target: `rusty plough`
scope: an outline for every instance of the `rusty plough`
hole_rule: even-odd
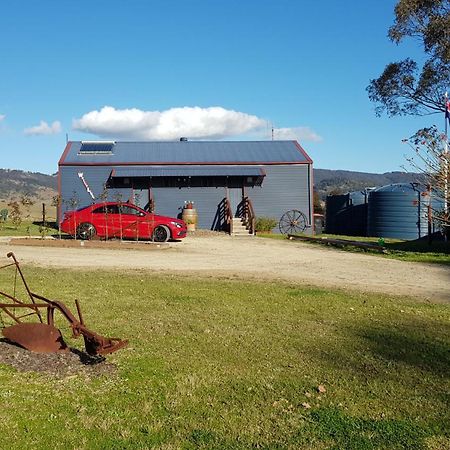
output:
[[[73,337],[83,336],[86,352],[92,356],[105,355],[116,351],[126,346],[129,341],[116,338],[107,338],[89,330],[84,323],[78,300],[75,300],[78,316],[78,320],[63,302],[48,299],[31,291],[26,281],[14,254],[11,252],[6,255],[14,261],[0,268],[1,269],[12,266],[16,268],[16,281],[18,272],[23,283],[29,302],[23,301],[16,297],[16,285],[14,285],[14,293],[10,294],[0,291],[0,300],[7,302],[0,304],[0,313],[3,312],[13,320],[16,324],[2,328],[2,334],[6,339],[30,351],[48,353],[70,351],[60,332],[54,325],[54,314],[57,310],[69,323],[72,330]],[[45,313],[45,323],[41,312]]]

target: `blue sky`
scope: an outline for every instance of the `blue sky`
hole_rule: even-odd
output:
[[[441,125],[442,117],[377,118],[365,91],[370,79],[378,76],[388,62],[409,56],[419,59],[423,56],[417,43],[412,41],[396,46],[386,38],[387,29],[393,23],[394,0],[347,1],[329,0],[127,0],[16,0],[1,3],[0,15],[0,167],[54,173],[65,144],[66,133],[74,140],[117,139],[121,140],[172,139],[185,135],[191,139],[270,139],[270,128],[275,127],[275,138],[297,138],[312,158],[316,168],[341,169],[374,172],[399,170],[409,149],[400,141],[419,128],[434,123]]]

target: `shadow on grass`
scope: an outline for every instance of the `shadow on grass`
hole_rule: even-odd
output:
[[[107,359],[104,356],[100,355],[94,356],[90,355],[86,352],[75,348],[70,348],[70,352],[78,356],[80,360],[81,363],[85,365],[95,365],[103,362]]]
[[[425,238],[419,240],[411,241],[395,242],[385,243],[385,247],[389,250],[394,251],[410,252],[421,253],[437,253],[445,255],[450,255],[450,242],[446,242],[442,240],[434,240],[430,245]]]
[[[373,355],[387,360],[408,365],[440,375],[447,375],[450,371],[450,344],[438,336],[433,334],[433,330],[428,329],[422,332],[420,328],[413,330],[408,326],[400,326],[395,329],[381,328],[368,328],[358,333],[360,337],[364,338],[369,344]],[[447,328],[447,336],[450,335],[450,327],[442,325]],[[421,324],[417,327],[424,327],[427,325]]]
[[[45,222],[39,221],[34,221],[33,224],[39,227],[47,228],[49,230],[55,231],[54,230],[58,231],[58,225],[56,221],[48,221],[44,223]]]
[[[421,427],[420,425],[410,420],[374,419],[369,419],[352,417],[335,408],[322,408],[311,413],[311,421],[317,427],[316,431],[320,436],[322,441],[334,443],[326,448],[337,450],[344,449],[377,449],[396,448],[421,449],[426,448],[424,439],[435,434],[436,430]]]
[[[272,442],[259,442],[255,439],[245,442],[245,437],[240,443],[229,440],[226,436],[208,429],[195,429],[188,435],[185,449],[212,448],[231,449],[252,448],[267,449],[300,448],[315,448],[310,446],[311,442],[318,442],[318,447],[336,450],[395,449],[413,449],[418,450],[427,448],[425,439],[434,436],[443,436],[446,431],[424,424],[420,424],[412,420],[372,419],[353,417],[335,407],[324,407],[305,415],[306,420],[300,428],[291,435],[287,435]],[[327,443],[325,448],[319,443]]]
[[[348,344],[341,342],[321,355],[327,363],[345,372],[344,378],[351,373],[357,386],[364,386],[365,382],[377,381],[373,386],[378,395],[385,395],[384,390],[378,391],[380,383],[385,384],[387,391],[398,383],[410,388],[411,398],[419,398],[424,395],[433,400],[443,412],[449,399],[443,381],[450,372],[450,346],[448,338],[450,334],[450,326],[443,321],[428,321],[414,318],[392,327],[376,325],[363,321],[344,330],[346,336],[345,340],[351,339],[355,343],[355,347],[344,350]],[[424,416],[419,420],[404,416],[400,418],[378,418],[349,416],[343,409],[328,406],[311,412],[311,420],[316,433],[320,435],[321,442],[330,442],[330,449],[369,449],[402,448],[418,449],[429,448],[427,439],[442,439],[450,444],[450,438],[445,419],[439,420]],[[421,378],[428,379],[419,385],[407,378],[411,374],[416,381]],[[392,411],[392,404],[388,400],[386,408]],[[406,403],[399,399],[401,408],[405,408]]]
[[[427,320],[419,318],[405,318],[402,322],[389,324],[373,323],[364,320],[360,322],[343,327],[339,333],[340,337],[334,346],[320,352],[320,356],[325,362],[340,370],[351,373],[364,380],[382,378],[388,373],[397,379],[405,374],[405,370],[413,369],[419,378],[425,371],[437,380],[448,376],[450,372],[450,324],[443,320]],[[438,388],[438,392],[430,392],[431,396],[436,394],[436,399],[442,399],[441,392]]]

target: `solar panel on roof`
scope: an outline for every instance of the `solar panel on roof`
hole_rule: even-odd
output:
[[[81,147],[79,151],[80,154],[113,154],[113,149],[115,142],[90,142],[82,141]]]

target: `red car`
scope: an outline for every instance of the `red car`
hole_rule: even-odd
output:
[[[185,237],[187,231],[185,222],[179,219],[157,215],[146,211],[130,203],[106,202],[81,208],[75,211],[67,211],[61,224],[61,230],[71,235],[87,241],[97,236],[101,238],[150,239],[159,242],[164,242],[170,239],[181,239]]]

